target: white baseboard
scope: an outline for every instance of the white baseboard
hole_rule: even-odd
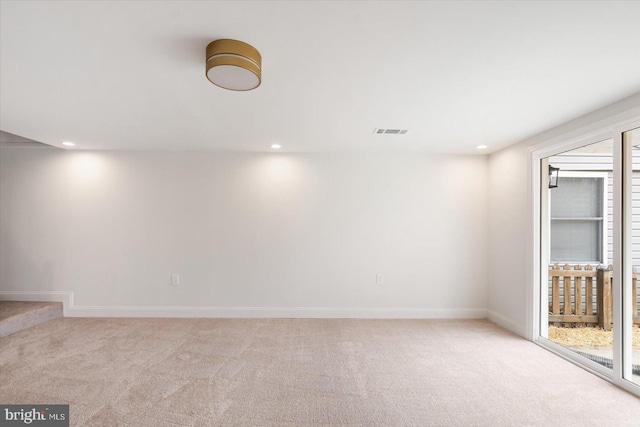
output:
[[[362,318],[369,319],[373,318],[390,319],[460,319],[487,318],[487,312],[483,309],[453,309],[381,308],[345,308],[323,307],[172,307],[155,307],[145,306],[115,307],[81,306],[72,308],[70,316],[75,317],[152,317],[175,318]]]
[[[176,306],[75,306],[73,298],[73,292],[49,291],[0,291],[0,300],[45,301],[58,301],[63,302],[65,317],[152,317],[175,318],[355,318],[372,319],[376,318],[385,319],[478,319],[487,318],[488,311],[482,308],[460,309],[400,308],[321,307],[216,307]]]
[[[488,310],[488,319],[502,327],[516,334],[526,338],[525,327],[516,323],[502,315],[492,310]]]
[[[0,300],[11,301],[28,301],[51,302],[63,302],[63,315],[66,317],[70,316],[70,311],[73,307],[73,292],[67,291],[0,291]]]

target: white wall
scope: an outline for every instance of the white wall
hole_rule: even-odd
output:
[[[490,209],[489,224],[490,257],[488,298],[489,318],[519,334],[532,338],[533,279],[533,261],[534,257],[533,244],[535,212],[533,202],[532,151],[556,145],[573,139],[609,128],[622,121],[632,118],[640,117],[640,93],[545,132],[520,143],[491,154],[489,162]]]
[[[487,156],[443,156],[381,153],[299,154],[272,153],[256,154],[208,153],[73,152],[47,148],[2,147],[0,155],[0,291],[73,291],[75,309],[69,315],[229,315],[409,317],[485,317],[487,304],[488,252]],[[177,287],[171,286],[171,273],[180,273],[182,284]],[[375,281],[377,272],[384,273],[385,284],[377,285]],[[513,299],[522,304],[518,291],[511,291]]]
[[[529,234],[532,215],[528,189],[528,153],[525,145],[516,145],[491,154],[489,163],[490,211],[489,221],[490,261],[488,299],[491,319],[519,334],[524,334],[525,328],[527,284],[532,282],[529,277],[531,273],[530,244]]]

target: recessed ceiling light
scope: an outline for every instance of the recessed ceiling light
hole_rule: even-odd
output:
[[[275,144],[271,145],[271,148],[274,149],[280,149],[281,147],[281,145],[279,144]]]
[[[488,146],[486,145],[478,145],[476,148],[480,150],[488,148]]]
[[[63,145],[68,146],[72,147],[70,146],[74,146],[76,145],[72,142],[66,141],[61,144]]]

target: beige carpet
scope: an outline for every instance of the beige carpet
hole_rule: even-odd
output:
[[[0,339],[0,402],[5,404],[44,403],[70,403],[72,425],[125,426],[283,426],[316,425],[385,426],[640,426],[639,399],[487,321],[254,319],[101,319],[61,318]]]

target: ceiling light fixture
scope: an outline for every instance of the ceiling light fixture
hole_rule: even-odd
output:
[[[279,144],[275,144],[271,145],[271,148],[274,149],[280,149],[281,147],[281,145]]]
[[[66,141],[61,144],[67,146],[71,147],[76,145],[72,142]]]
[[[480,150],[488,148],[488,146],[486,145],[478,145],[476,148]]]
[[[261,55],[255,48],[248,44],[240,41],[228,39],[221,39],[211,42],[206,49],[206,75],[209,81],[218,86],[227,89],[237,91],[247,91],[257,88],[261,83]]]

